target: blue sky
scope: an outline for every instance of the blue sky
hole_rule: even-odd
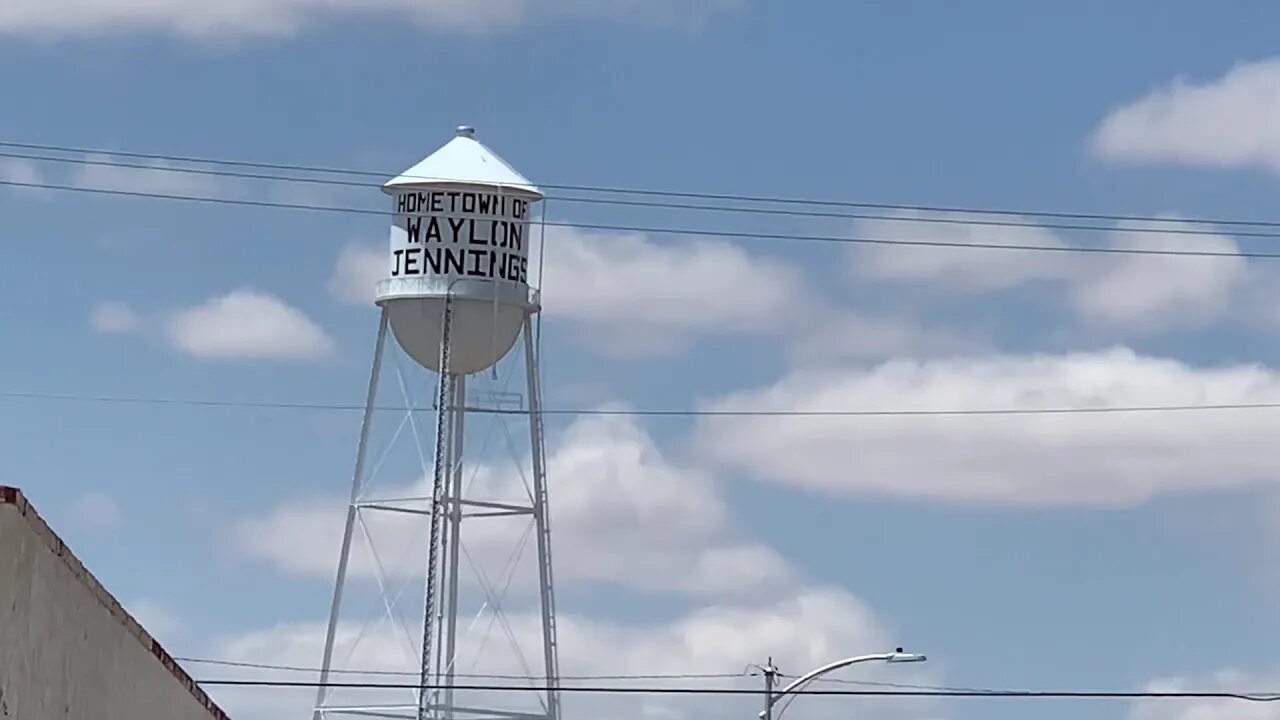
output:
[[[965,207],[1082,211],[1182,218],[1269,219],[1278,187],[1280,64],[1272,35],[1280,13],[1271,3],[1074,3],[1068,8],[1005,3],[487,1],[367,2],[358,10],[324,2],[247,0],[197,12],[178,0],[59,4],[12,0],[0,14],[0,141],[400,172],[447,141],[462,123],[535,182]],[[663,672],[652,659],[693,672],[734,672],[773,653],[793,673],[831,658],[901,644],[931,654],[928,669],[850,671],[844,676],[984,687],[1263,689],[1280,685],[1273,548],[1280,539],[1279,459],[1267,429],[1273,410],[1073,416],[740,419],[555,417],[548,439],[566,665],[580,672]],[[699,230],[986,242],[1266,251],[1273,239],[1233,237],[1228,228],[1170,222],[1162,228],[1205,230],[1203,237],[881,220],[749,217],[551,201],[547,213],[565,224],[688,228],[679,235],[548,229],[544,393],[549,406],[767,409],[1020,407],[1270,402],[1280,400],[1279,307],[1271,293],[1277,261],[874,247],[697,236]],[[386,218],[1,187],[0,316],[8,347],[0,358],[5,393],[353,404],[362,400],[377,318],[367,297],[386,241]],[[5,397],[0,439],[7,483],[20,485],[100,578],[180,655],[316,665],[313,625],[327,613],[337,528],[359,428],[356,412],[116,403]],[[305,186],[0,157],[0,180],[382,208],[377,189]],[[978,700],[875,707],[902,717],[1021,718],[1026,704]],[[1194,709],[1041,701],[1041,717],[1188,717]],[[223,692],[236,718],[309,708],[307,696]],[[404,486],[421,474],[412,443],[398,444],[381,477]],[[477,423],[477,435],[494,441],[476,456],[502,485],[501,427]],[[819,718],[840,708],[806,697],[787,712]],[[497,536],[477,540],[477,553],[501,564]],[[742,624],[763,629],[740,643],[716,640]],[[386,412],[375,442],[387,444],[400,416]],[[1272,717],[1227,704],[1213,717]],[[513,613],[529,610],[527,588],[515,586]],[[711,712],[674,699],[666,713]],[[192,667],[198,677],[228,676],[226,668]]]

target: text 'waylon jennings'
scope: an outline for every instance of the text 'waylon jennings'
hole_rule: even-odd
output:
[[[404,230],[393,234],[391,268],[392,277],[432,274],[501,279],[527,284],[528,253],[524,242],[528,226],[529,201],[501,194],[443,190],[406,192],[398,195],[396,201],[396,225]]]

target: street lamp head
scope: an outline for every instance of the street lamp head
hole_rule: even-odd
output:
[[[928,659],[923,654],[905,653],[900,646],[889,657],[885,662],[894,663],[924,662]]]

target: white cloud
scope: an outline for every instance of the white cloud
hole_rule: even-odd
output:
[[[804,309],[809,297],[799,270],[783,262],[755,255],[729,242],[694,238],[659,244],[639,234],[597,233],[562,227],[548,227],[547,251],[541,286],[544,311],[549,318],[565,318],[582,328],[597,350],[620,355],[667,353],[682,349],[700,335],[710,333],[774,333],[784,330]],[[362,305],[372,302],[374,284],[385,276],[388,267],[385,255],[377,247],[350,245],[343,249],[330,279],[329,292],[344,302]],[[540,243],[533,243],[529,265],[531,284],[538,284]]]
[[[1159,495],[1202,491],[1274,481],[1280,473],[1280,457],[1266,428],[1249,412],[1198,411],[1175,413],[1060,414],[946,417],[800,417],[778,422],[777,418],[732,416],[702,417],[695,439],[702,456],[720,466],[746,471],[764,480],[805,487],[824,493],[913,497],[948,501],[1031,506],[1058,505],[1113,506],[1139,503]],[[1125,348],[1107,352],[887,362],[876,367],[796,371],[769,387],[736,393],[704,403],[708,409],[733,411],[875,409],[912,410],[1124,406],[1280,402],[1280,371],[1256,366],[1197,368],[1178,361],[1137,355]]]
[[[141,317],[126,303],[115,301],[103,301],[94,305],[90,312],[89,319],[90,326],[97,332],[108,334],[125,334],[133,332],[141,328],[143,323]]]
[[[1130,707],[1129,720],[1280,720],[1280,706],[1276,703],[1261,703],[1229,698],[1158,698],[1135,701]],[[1143,686],[1143,692],[1201,692],[1246,693],[1271,692],[1280,681],[1280,676],[1275,673],[1251,673],[1228,668],[1205,677],[1173,677],[1154,680]]]
[[[1231,318],[1247,329],[1257,332],[1270,334],[1280,330],[1280,299],[1275,292],[1276,283],[1280,280],[1280,266],[1266,262],[1252,262],[1246,268],[1245,277],[1242,283],[1243,287],[1232,311]]]
[[[707,474],[670,464],[629,418],[595,417],[575,423],[549,457],[557,582],[607,580],[644,590],[676,590],[714,601],[669,620],[623,625],[567,608],[562,595],[557,623],[563,676],[669,673],[736,673],[771,656],[785,671],[795,674],[851,653],[880,652],[901,644],[861,600],[840,589],[806,586],[770,548],[734,538],[725,504]],[[336,498],[300,514],[287,507],[242,525],[242,546],[285,567],[331,580],[344,502]],[[341,624],[335,653],[341,670],[405,672],[405,677],[342,673],[344,681],[412,679],[421,626],[419,601],[396,596],[390,611],[403,625],[371,617],[368,624]],[[506,602],[507,628],[531,666],[519,664],[488,611],[466,616],[457,663],[461,672],[518,675],[540,672],[540,625],[537,613]],[[739,717],[758,708],[758,697],[594,695],[564,693],[565,716],[720,718]],[[233,660],[315,667],[320,661],[324,626],[303,622],[225,639],[205,654]],[[281,690],[268,693],[215,688],[216,697],[237,717],[248,720],[305,712],[314,694]],[[921,682],[937,678],[928,666],[863,666],[848,672],[862,678]],[[849,707],[849,699],[805,697],[805,715],[836,718]],[[860,707],[891,717],[919,717],[923,703],[860,701]],[[499,497],[512,480],[482,469],[473,498]],[[525,694],[470,694],[466,703],[529,710],[515,705]],[[406,547],[404,565],[398,556],[383,555],[393,572],[416,574],[423,553]],[[760,677],[708,679],[709,685],[759,688]],[[404,696],[361,694],[360,702],[404,701]],[[612,685],[653,685],[653,681],[609,680]],[[367,574],[357,553],[351,571]],[[473,554],[486,554],[481,536],[480,547],[469,542]],[[766,584],[768,593],[740,593]],[[593,684],[591,680],[565,680],[565,684]],[[347,591],[347,608],[358,597]],[[409,576],[410,588],[421,582]],[[337,702],[357,700],[335,696]]]
[[[167,328],[169,339],[176,348],[194,357],[219,359],[250,358],[283,359],[321,358],[334,352],[334,343],[324,331],[300,311],[271,295],[245,288],[209,300],[202,305],[178,311],[170,318]]]
[[[358,243],[347,243],[341,250],[328,284],[328,290],[334,298],[344,303],[359,306],[372,307],[375,297],[375,285],[381,280],[387,277],[389,266],[385,246],[374,246]]]
[[[1168,327],[1195,327],[1219,318],[1228,310],[1244,288],[1248,266],[1245,257],[1123,255],[1079,261],[1071,292],[1076,311],[1084,318],[1113,325],[1154,331]],[[1233,238],[1217,234],[1198,235],[1136,232],[1120,230],[1110,234],[1111,247],[1131,247],[1178,251],[1203,251],[1238,254],[1239,246]],[[1208,230],[1202,226],[1170,220],[1160,224],[1161,229]]]
[[[111,530],[119,527],[122,521],[122,513],[117,503],[111,497],[99,492],[91,492],[81,496],[75,500],[69,508],[69,514],[72,524],[84,528],[94,530]]]
[[[573,424],[548,455],[548,477],[557,578],[560,582],[602,581],[651,590],[718,596],[758,593],[791,581],[791,571],[773,549],[736,536],[726,506],[709,475],[671,463],[637,425],[622,417],[598,417]],[[268,560],[284,570],[325,579],[333,577],[346,510],[346,502],[337,496],[289,503],[264,516],[240,523],[238,544],[248,555]],[[420,575],[426,536],[420,517],[366,510],[362,514],[378,547],[394,551],[381,560],[388,575]],[[527,522],[493,520],[468,526],[464,542],[477,555],[502,565]],[[524,485],[513,466],[479,466],[467,497],[510,502],[524,496]],[[375,572],[363,544],[354,550],[351,573],[369,577]],[[400,494],[419,497],[429,494],[423,482]],[[378,488],[379,498],[395,492],[396,488]]]
[[[1029,287],[1052,292],[1078,320],[1105,328],[1147,332],[1197,327],[1222,317],[1239,301],[1246,288],[1248,264],[1234,239],[1207,226],[1168,216],[1141,224],[1130,222],[1101,234],[1102,247],[1181,251],[1192,250],[1237,254],[1234,258],[1140,254],[1078,254],[1044,251],[924,246],[873,246],[852,248],[847,256],[848,269],[856,281],[914,283],[948,291],[977,293]],[[996,218],[950,213],[903,213],[903,221],[882,220],[866,221],[859,226],[859,234],[875,238],[980,244],[1068,247],[1072,244],[1041,226],[987,226],[978,222],[1029,222],[1027,218],[1007,217]],[[922,222],[925,217],[960,221],[956,224]]]
[[[1064,267],[1065,254],[1051,252],[928,246],[853,245],[847,257],[848,268],[855,278],[865,280],[937,283],[950,288],[973,291],[992,291],[1040,281],[1065,279],[1070,274]],[[946,242],[950,243],[1066,247],[1066,243],[1051,232],[1038,226],[996,226],[975,224],[993,218],[961,213],[930,213],[904,211],[895,213],[895,219],[864,220],[857,225],[857,235],[884,240]],[[997,221],[1027,223],[1029,219],[1016,216],[1003,216]]]
[[[753,606],[719,605],[702,608],[665,622],[624,626],[562,611],[557,621],[562,673],[565,677],[609,675],[737,673],[772,656],[783,670],[794,675],[847,654],[893,649],[889,632],[863,602],[841,590],[805,587],[773,603]],[[563,693],[564,716],[642,718],[658,716],[684,719],[749,717],[759,709],[759,696],[660,696]],[[232,660],[314,667],[320,663],[324,632],[322,623],[289,624],[223,640],[208,653]],[[407,673],[403,676],[344,674],[343,680],[368,678],[373,682],[412,681],[414,640],[398,636],[385,625],[374,625],[355,646],[356,627],[341,627],[335,653],[339,658],[354,650],[341,668]],[[305,715],[314,699],[314,692],[275,689],[270,692],[215,688],[210,691],[239,720]],[[478,632],[462,639],[458,665],[466,672],[509,675],[529,672],[512,658],[502,638],[495,635],[484,652],[476,652],[483,635]],[[535,614],[513,613],[509,618],[512,636],[531,662],[534,675],[539,671],[539,623]],[[869,664],[847,671],[846,677],[917,682],[937,676],[926,666],[877,666]],[[843,717],[853,701],[847,698],[804,697],[794,710],[810,717]],[[858,701],[858,709],[893,718],[918,716],[924,704],[895,698],[892,702]],[[523,693],[459,693],[459,703],[514,708],[531,697]],[[705,679],[701,686],[759,689],[763,680],[757,677]],[[360,702],[403,702],[407,691],[384,694],[360,693]],[[608,685],[653,686],[655,681],[608,680]],[[598,685],[602,682],[565,680],[564,687]],[[332,700],[338,702],[355,699],[339,689]],[[682,685],[697,685],[699,681],[681,681]]]
[[[588,232],[569,228],[548,228],[545,274],[542,282],[544,307],[550,316],[567,318],[583,326],[599,345],[630,354],[649,352],[668,352],[682,347],[703,333],[772,333],[783,329],[803,310],[808,297],[800,271],[784,262],[752,254],[738,246],[721,240],[690,238],[659,244],[640,234]],[[529,267],[538,268],[537,244]]]
[[[39,183],[43,182],[42,174],[33,162],[22,159],[5,158],[0,160],[0,179],[12,182],[27,183]]]
[[[144,598],[126,604],[126,609],[150,635],[158,639],[164,644],[170,644],[173,640],[183,629],[182,624],[176,614],[163,604],[156,601]]]
[[[1114,110],[1101,123],[1091,138],[1092,150],[1105,159],[1136,162],[1168,162],[1210,167],[1263,166],[1280,171],[1280,127],[1274,120],[1280,113],[1280,57],[1256,62],[1238,64],[1218,79],[1198,84],[1178,78],[1138,100]]]
[[[15,158],[0,158],[0,181],[17,184],[0,187],[0,189],[11,191],[15,194],[33,198],[46,199],[52,196],[55,191],[39,187],[30,187],[46,184],[46,179],[44,174],[36,164],[28,160]]]
[[[0,5],[0,33],[58,36],[79,36],[146,31],[159,31],[194,37],[257,36],[288,36],[317,21],[353,15],[386,16],[409,20],[429,29],[448,32],[481,33],[508,31],[540,18],[569,18],[671,23],[701,22],[717,12],[738,6],[740,0],[562,0],[541,4],[530,0],[364,0],[356,3],[337,0],[223,0],[211,3],[194,3],[187,0],[130,0],[126,2],[102,2],[98,0],[8,0]]]
[[[793,366],[811,366],[865,360],[880,360],[900,356],[925,357],[955,354],[970,354],[990,348],[992,343],[973,328],[960,329],[926,324],[917,318],[902,313],[878,314],[836,309],[821,313],[812,313],[796,323],[793,340],[786,345]]]
[[[74,165],[71,174],[71,183],[79,188],[112,190],[150,194],[171,194],[207,197],[234,197],[243,183],[212,175],[175,170],[172,164],[157,161],[143,162],[128,158],[116,158],[109,155],[91,154],[84,157],[87,162]],[[145,167],[130,167],[122,165],[145,165]]]
[[[249,199],[320,207],[339,206],[359,201],[353,189],[299,182],[213,174],[219,172],[197,163],[179,163],[91,153],[69,166],[65,182],[78,188],[150,195],[175,195],[224,200]]]
[[[24,159],[10,158],[0,159],[0,179],[10,182],[34,184],[40,184],[44,182],[42,174],[37,166],[32,162]]]

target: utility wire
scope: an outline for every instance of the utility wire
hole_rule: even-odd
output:
[[[744,202],[998,216],[1026,216],[1119,222],[1210,224],[1226,226],[1280,228],[1280,222],[1215,219],[1181,219],[1089,213],[1031,211],[858,202],[573,185],[542,184],[548,189]],[[734,411],[561,409],[543,410],[545,414],[613,415],[881,416],[1100,413],[1280,408],[1280,403],[1237,404],[1015,409],[773,411]],[[1214,231],[1183,228],[1105,227],[1090,225],[843,213],[553,196],[559,202],[776,215],[1075,230],[1148,232],[1172,235],[1212,235]],[[1110,692],[990,690],[920,686],[864,681],[830,680],[837,683],[901,688],[896,690],[801,690],[795,694],[851,696],[1054,698],[1219,698],[1258,702],[1280,701],[1280,694],[1216,692]],[[1130,248],[1064,247],[724,232],[673,228],[641,228],[547,222],[551,225],[629,232],[698,234],[725,237],[1018,250],[1221,257],[1280,258],[1280,253],[1238,253]],[[387,177],[388,173],[294,165],[287,165],[3,142],[0,146],[84,153],[98,153],[146,159],[320,173]],[[4,181],[0,185],[237,205],[386,215],[385,211],[157,193],[145,193],[40,183]],[[156,166],[99,160],[48,157],[0,152],[5,157],[290,182],[377,188],[377,183]],[[351,410],[363,409],[354,405],[183,400],[179,399],[64,396],[29,393],[2,393],[0,397],[251,407]],[[731,688],[700,688],[570,687],[561,689],[568,692],[651,694],[757,694],[755,690]],[[740,677],[734,673],[561,676],[566,680],[700,679]],[[317,687],[320,683],[299,681],[213,680],[200,684],[275,687]],[[319,671],[315,668],[188,658],[177,658],[186,662],[266,669]],[[326,686],[361,688],[423,688],[413,684],[331,683]],[[515,691],[524,688],[496,685],[453,685],[460,690]],[[1280,232],[1245,232],[1232,233],[1243,237],[1280,238]],[[523,676],[473,674],[462,677],[494,679],[529,679]],[[413,675],[407,672],[335,670],[363,674]],[[496,409],[496,413],[522,412]]]
[[[218,170],[206,168],[170,166],[159,166],[142,162],[124,162],[108,158],[76,157],[57,157],[37,154],[0,151],[0,157],[66,164],[121,168],[231,178],[275,181],[362,188],[381,188],[381,183],[361,180],[348,180],[318,177],[307,177],[228,170]],[[1,148],[7,143],[0,143]]]
[[[1267,693],[1172,691],[1167,692],[1147,691],[1096,691],[966,690],[929,690],[891,689],[875,690],[806,688],[791,693],[797,695],[827,696],[942,697],[1115,699],[1230,699],[1260,703],[1280,701],[1280,693]],[[197,681],[199,685],[283,688],[290,687],[319,687],[365,689],[403,689],[426,690],[444,689],[443,685],[422,685],[409,683],[328,682],[269,680],[210,679]],[[660,687],[610,686],[566,686],[557,688],[562,692],[601,694],[686,695],[760,695],[760,690],[745,688],[705,688],[670,686]],[[529,687],[488,684],[454,684],[453,689],[466,691],[529,692]]]
[[[733,679],[748,677],[757,677],[759,673],[749,672],[749,668],[739,673],[694,673],[559,675],[559,681],[644,680],[678,680]],[[955,691],[991,694],[1002,692],[991,689],[928,685],[819,677],[814,680],[823,683],[857,686],[936,691]],[[240,668],[302,672],[323,672],[320,667],[241,661],[235,661],[190,657],[174,657],[177,661],[186,663]],[[544,681],[546,676],[470,673],[456,673],[455,677],[475,679],[528,681]],[[414,676],[419,673],[409,671],[383,670],[331,669],[329,673],[374,676]],[[791,678],[795,677],[784,673],[776,673],[779,678]]]
[[[1118,214],[986,208],[913,204],[862,202],[737,194],[645,189],[590,185],[539,183],[542,188],[572,191],[644,196],[824,207],[834,207],[1001,216],[1029,216],[1081,220],[1169,223],[1171,218]],[[160,161],[278,170],[365,177],[383,179],[401,174],[395,172],[247,161],[167,154],[132,152],[116,150],[59,145],[0,141],[0,147],[91,155],[102,155]],[[1280,221],[1209,218],[1185,218],[1182,222],[1228,226],[1280,228]],[[417,179],[430,180],[436,178],[409,176]]]
[[[557,679],[570,681],[629,680],[700,679],[728,679],[745,677],[745,673],[677,673],[668,674],[560,675]],[[291,665],[185,657],[174,657],[177,661],[186,663],[257,669],[303,672],[321,672],[322,668]],[[406,676],[418,676],[418,671],[337,669],[330,668],[329,673],[336,674]],[[461,673],[455,673],[454,677],[497,680],[546,680],[545,676]]]
[[[557,678],[562,681],[641,680],[678,680],[727,679],[754,677],[759,674],[745,670],[738,673],[597,674],[587,675],[561,675]],[[177,661],[185,663],[239,668],[320,673],[323,669],[318,667],[189,657],[174,657]],[[978,692],[998,692],[993,690],[859,680],[819,677],[815,681],[845,685],[926,690],[954,690]],[[546,676],[472,673],[456,673],[455,677],[475,679],[531,681],[544,681]],[[329,673],[374,676],[415,676],[419,673],[411,671],[383,670],[337,669],[330,668]],[[776,673],[779,678],[793,677],[784,673]]]
[[[953,241],[899,239],[732,231],[691,228],[592,224],[547,220],[539,223],[548,226],[630,233],[691,235],[754,240],[770,240],[895,246],[1026,251],[1129,255],[1271,259],[1280,259],[1280,253],[1232,251],[1162,249],[1125,247],[1069,246],[1026,244],[976,243]],[[84,187],[61,184],[0,180],[0,185],[19,187],[109,195],[279,209],[289,209],[383,216],[390,214],[389,210],[268,201]]]
[[[1081,231],[1145,233],[1167,235],[1212,236],[1221,234],[1220,230],[1206,229],[1135,226],[1117,227],[1086,224],[1021,220],[989,220],[978,217],[906,216],[879,213],[802,210],[740,206],[694,204],[672,202],[550,195],[544,199],[570,203],[797,217],[885,221],[889,222],[994,227],[1010,227]],[[381,183],[314,177],[305,177],[189,167],[160,167],[138,162],[124,162],[108,159],[61,157],[0,151],[0,157],[48,162],[135,169],[232,178],[364,188],[381,188]],[[1280,239],[1280,231],[1233,231],[1235,237]],[[1146,217],[1124,221],[1163,224],[1176,223],[1186,225],[1192,222],[1177,219]],[[1238,221],[1239,225],[1268,227],[1271,223]]]
[[[1018,408],[881,409],[775,410],[622,409],[596,408],[551,408],[540,410],[545,415],[594,416],[686,417],[874,417],[1098,414],[1257,410],[1264,409],[1280,409],[1280,402],[1244,403]],[[212,400],[205,399],[62,394],[0,391],[0,399],[122,404],[173,405],[177,406],[334,411],[364,411],[364,405],[332,403]],[[500,415],[528,415],[526,409],[468,407],[468,413]],[[433,408],[379,405],[374,410],[395,411],[433,412]]]

